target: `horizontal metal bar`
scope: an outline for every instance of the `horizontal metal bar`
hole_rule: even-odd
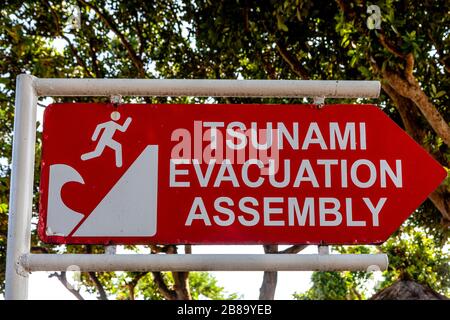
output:
[[[313,97],[342,98],[355,98],[359,97],[376,98],[380,95],[380,81],[352,81],[346,80],[342,81],[326,80],[219,80],[197,79],[73,79],[45,78],[34,78],[34,86],[39,96],[109,96],[113,95],[132,96],[187,96],[210,97]]]
[[[159,254],[155,255],[149,254],[119,254],[115,255],[107,254],[26,254],[20,257],[20,262],[26,271],[63,271],[76,269],[84,272],[93,271],[225,271],[359,271],[371,271],[386,270],[388,265],[388,259],[386,254],[332,254],[328,255],[306,254],[179,254],[167,255]]]

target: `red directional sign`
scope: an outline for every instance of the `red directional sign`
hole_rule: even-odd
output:
[[[39,234],[44,241],[52,243],[181,244],[345,244],[380,243],[386,240],[446,177],[446,171],[377,107],[369,105],[328,105],[320,109],[305,105],[155,105],[55,104],[46,108],[44,119]]]

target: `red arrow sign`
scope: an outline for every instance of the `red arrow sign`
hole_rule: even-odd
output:
[[[54,243],[138,243],[179,244],[183,243],[212,244],[291,244],[298,243],[321,244],[381,243],[386,240],[446,177],[446,171],[378,108],[370,105],[331,105],[318,109],[313,106],[297,105],[122,105],[117,108],[103,104],[55,104],[46,108],[44,119],[39,233],[44,241]]]

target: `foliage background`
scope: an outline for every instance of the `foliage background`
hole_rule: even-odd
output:
[[[159,78],[260,79],[334,79],[381,80],[383,91],[379,100],[339,100],[339,102],[374,102],[448,170],[450,161],[449,96],[450,74],[450,2],[443,0],[430,1],[394,0],[368,2],[359,0],[335,1],[268,0],[255,2],[246,0],[144,1],[97,0],[93,1],[26,1],[5,0],[0,10],[0,291],[4,290],[4,276],[12,133],[14,114],[13,102],[16,76],[21,73],[29,73],[39,77]],[[343,252],[385,251],[390,255],[390,265],[380,289],[398,280],[410,279],[428,285],[443,294],[449,294],[449,264],[448,241],[450,214],[449,178],[447,179],[396,233],[382,247],[340,247],[334,249]],[[89,273],[82,276],[82,284],[101,298],[114,294],[121,298],[133,299],[137,294],[149,299],[198,298],[200,292],[213,298],[225,298],[212,278],[206,274],[169,273],[138,274],[132,273],[122,275]],[[315,299],[367,299],[365,286],[370,275],[363,273],[318,273],[313,275],[311,288],[308,292],[296,294],[296,298]],[[34,235],[32,246],[36,252],[104,252],[102,247],[80,246],[58,248],[45,245]],[[265,273],[260,298],[273,298],[276,286],[276,273]],[[234,103],[262,102],[301,103],[307,101],[292,99],[243,99],[227,98],[207,101]],[[367,20],[374,14],[366,10],[371,3],[380,7],[381,29],[368,29]],[[172,97],[135,99],[147,102],[201,102],[205,99]],[[37,149],[35,194],[38,199],[40,137],[38,133],[36,145]],[[170,246],[152,246],[150,251],[175,254],[177,249]],[[284,252],[300,252],[305,246],[293,246]],[[265,246],[266,253],[278,252],[278,246]],[[55,275],[64,283],[65,273]],[[66,98],[55,101],[73,101]]]

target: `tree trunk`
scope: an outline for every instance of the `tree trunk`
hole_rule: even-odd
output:
[[[396,90],[401,96],[411,99],[416,104],[430,125],[446,145],[450,147],[450,128],[445,120],[420,87],[420,86],[415,79],[411,80],[412,84],[397,74],[386,69],[383,73],[383,77],[389,82],[390,86]]]
[[[260,293],[259,300],[274,300],[275,293],[277,284],[277,272],[266,272],[268,271],[264,272],[264,273],[262,285],[260,289]]]
[[[259,300],[272,300],[274,299],[277,283],[277,272],[264,272],[262,284],[260,289],[260,293]],[[296,254],[300,252],[309,245],[294,245],[285,249],[281,251],[278,251],[278,245],[264,245],[264,250],[266,254]]]
[[[426,135],[426,130],[423,129],[420,120],[420,116],[418,108],[412,100],[401,95],[391,86],[388,84],[384,84],[383,89],[392,100],[400,115],[406,131],[416,142],[426,148],[427,147],[422,145]],[[428,196],[428,197],[443,216],[443,224],[446,225],[450,222],[450,195],[449,191],[445,185],[441,185]],[[426,150],[439,162],[448,165],[447,160],[443,158],[439,158],[435,155],[431,153],[431,150]]]
[[[174,288],[176,295],[176,300],[192,300],[191,293],[190,295],[189,281],[188,283],[189,272],[172,272],[175,284],[174,283]]]
[[[173,287],[170,287],[165,283],[164,278],[161,272],[152,272],[155,284],[157,285],[158,289],[165,299],[170,300],[191,300],[192,298],[190,293],[189,280],[189,272],[172,272],[174,283]],[[177,254],[177,247],[173,245],[169,245],[161,246],[152,245],[151,248],[153,254],[159,253],[163,252],[167,254]],[[187,245],[185,248],[185,253],[189,255],[192,251],[191,246]]]
[[[259,299],[262,300],[272,300],[274,299],[277,283],[277,272],[266,272],[268,271],[264,272],[263,281],[260,290],[260,294]],[[264,245],[264,250],[266,254],[271,254],[278,253],[278,245]]]

